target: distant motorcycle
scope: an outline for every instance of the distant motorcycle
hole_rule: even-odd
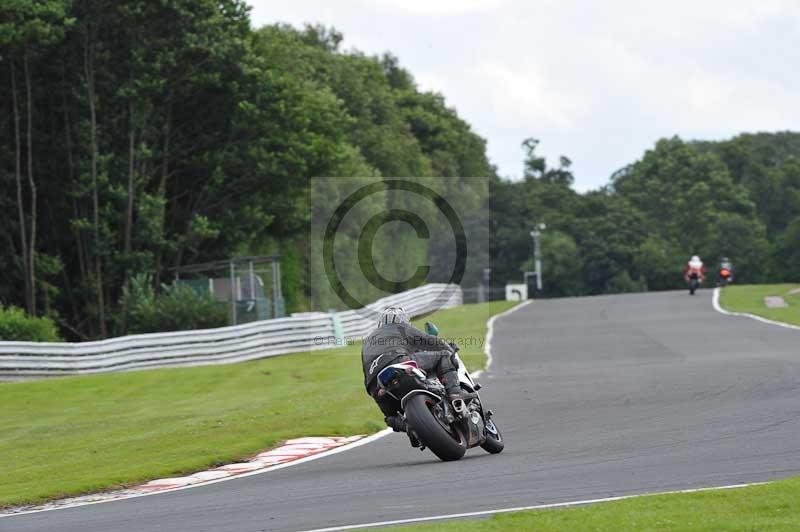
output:
[[[492,418],[493,412],[485,408],[478,394],[481,385],[474,382],[457,353],[458,347],[451,343],[454,350],[454,357],[464,398],[453,401],[448,400],[446,390],[436,375],[429,376],[413,361],[406,361],[388,366],[377,375],[379,394],[389,396],[398,402],[398,410],[404,417],[408,433],[419,441],[423,451],[426,447],[443,461],[453,461],[462,458],[468,448],[479,446],[489,453],[500,453],[504,448],[504,441]],[[436,326],[429,322],[424,325],[428,334],[439,335]]]
[[[700,287],[702,273],[695,271],[690,271],[687,275],[687,281],[689,289],[690,295],[695,295],[696,290]]]
[[[727,268],[722,268],[719,272],[718,280],[717,285],[720,287],[724,287],[731,283],[733,279],[732,272]]]

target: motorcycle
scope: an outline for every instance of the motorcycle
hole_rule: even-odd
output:
[[[732,275],[731,271],[727,268],[722,268],[719,273],[719,276],[717,284],[720,287],[724,287],[728,285],[732,280]]]
[[[690,295],[695,295],[695,291],[699,288],[701,280],[700,279],[700,274],[696,272],[690,272],[688,278],[688,283],[689,287]]]
[[[474,382],[457,353],[458,347],[454,344],[450,344],[454,351],[453,355],[464,399],[449,401],[444,387],[436,375],[430,376],[413,361],[405,361],[387,366],[377,376],[379,394],[390,396],[399,403],[398,411],[403,415],[409,436],[419,441],[421,450],[428,448],[442,461],[454,461],[463,457],[467,449],[479,446],[491,454],[500,453],[504,448],[504,441],[493,420],[493,412],[485,408],[478,393],[481,386]],[[426,333],[437,336],[439,331],[433,323],[425,322]]]

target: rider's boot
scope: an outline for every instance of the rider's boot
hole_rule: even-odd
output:
[[[409,438],[412,447],[418,448],[422,447],[420,442],[416,436],[413,431],[407,431],[407,425],[402,417],[398,416],[390,416],[385,418],[386,424],[393,429],[394,432],[406,432]]]
[[[406,424],[403,418],[396,416],[385,417],[385,421],[388,426],[393,429],[394,432],[406,432]]]

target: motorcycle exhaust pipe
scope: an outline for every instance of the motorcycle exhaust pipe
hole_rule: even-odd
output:
[[[452,402],[453,407],[456,413],[461,415],[465,413],[466,411],[466,406],[463,400],[464,399],[457,398],[459,399],[454,399]]]

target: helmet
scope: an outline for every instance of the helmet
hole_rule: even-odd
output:
[[[722,257],[722,262],[729,262],[729,258],[727,256],[723,256],[725,257]]]
[[[408,315],[402,307],[387,307],[382,313],[379,320],[378,327],[399,323],[409,323]]]
[[[699,256],[695,255],[693,255],[690,260],[692,262],[700,262],[701,260]]]

